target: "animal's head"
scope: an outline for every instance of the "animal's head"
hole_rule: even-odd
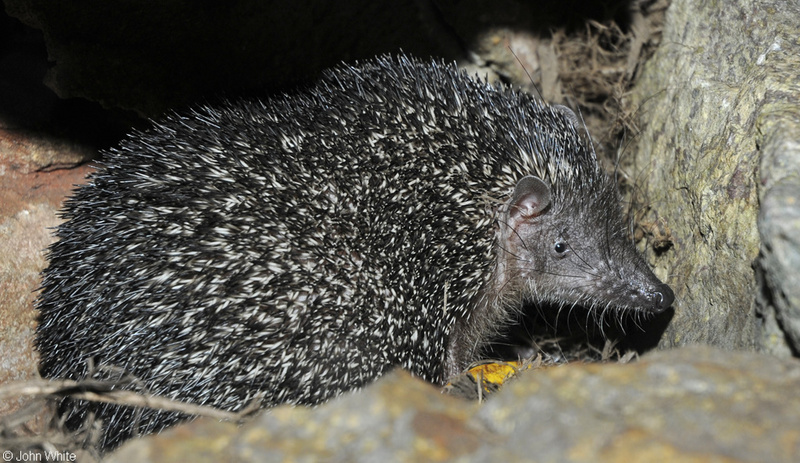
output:
[[[500,219],[500,283],[515,291],[522,291],[527,299],[537,302],[584,306],[602,311],[615,308],[657,313],[669,308],[674,300],[673,291],[656,277],[634,247],[625,230],[617,194],[610,179],[604,178],[594,184],[590,194],[583,194],[578,187],[573,197],[556,196],[545,181],[535,176],[526,176],[519,181]]]

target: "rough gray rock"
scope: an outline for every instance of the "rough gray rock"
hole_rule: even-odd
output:
[[[793,61],[785,59],[778,62],[784,72],[778,75],[787,77],[784,82],[775,83],[771,88],[786,90],[759,118],[761,162],[759,174],[761,207],[758,223],[759,230],[762,241],[761,254],[758,264],[763,277],[760,304],[760,309],[765,322],[761,341],[765,348],[773,352],[786,354],[786,344],[794,355],[800,354],[800,104],[800,81],[797,76],[799,46],[786,51],[792,53]],[[794,74],[794,80],[789,77],[790,73]],[[800,20],[800,12],[796,19]]]
[[[665,224],[673,248],[658,259],[656,272],[677,288],[676,313],[661,342],[662,348],[704,342],[726,348],[765,348],[771,351],[788,353],[782,333],[796,333],[796,291],[797,257],[797,222],[786,220],[797,214],[786,193],[797,188],[797,158],[791,154],[796,147],[800,94],[796,70],[800,67],[800,44],[796,41],[800,7],[796,2],[742,0],[723,4],[677,0],[669,8],[662,46],[647,64],[633,94],[633,107],[638,107],[644,130],[636,138],[638,146],[630,148],[633,171],[639,176],[637,196],[649,210],[647,222]],[[769,286],[760,288],[754,270],[754,262],[763,267]],[[756,295],[767,291],[759,314],[756,309]],[[760,201],[764,208],[757,228]],[[765,259],[756,260],[762,251]]]
[[[749,462],[797,462],[800,456],[800,399],[795,392],[800,385],[800,362],[761,354],[728,352],[701,346],[652,354],[633,364],[573,364],[525,372],[481,406],[441,395],[433,388],[404,374],[393,374],[359,393],[348,395],[316,409],[280,407],[241,427],[206,419],[152,437],[128,443],[108,458],[107,462],[130,461],[153,462],[186,461],[201,457],[234,461],[432,461],[630,462],[635,461],[688,462],[726,461]]]

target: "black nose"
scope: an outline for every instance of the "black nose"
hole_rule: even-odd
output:
[[[658,291],[654,294],[656,303],[659,309],[663,311],[671,306],[675,299],[674,294],[670,287],[668,285],[662,284]]]

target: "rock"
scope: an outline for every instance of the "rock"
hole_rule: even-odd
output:
[[[313,409],[281,407],[265,413],[238,429],[234,424],[200,420],[152,437],[130,442],[108,457],[107,462],[236,461],[452,461],[622,462],[641,461],[678,462],[730,461],[759,463],[800,461],[800,399],[795,392],[800,388],[800,361],[753,353],[728,352],[705,346],[653,353],[631,364],[572,364],[524,372],[481,405],[451,398],[402,372],[393,373],[373,385]]]
[[[380,53],[403,48],[406,52],[423,56],[448,54],[427,32],[426,24],[419,20],[420,13],[414,0],[404,0],[381,5],[365,0],[334,4],[312,0],[293,1],[281,0],[259,1],[245,0],[227,4],[202,4],[185,0],[165,2],[148,1],[132,4],[91,0],[59,4],[38,0],[6,0],[6,11],[31,26],[43,30],[52,66],[46,78],[49,87],[63,98],[84,97],[110,107],[130,109],[151,117],[171,109],[194,103],[201,98],[288,88],[310,79],[323,70],[342,61],[369,58]]]
[[[45,267],[44,249],[53,241],[52,228],[59,223],[56,213],[63,199],[73,184],[81,182],[90,169],[85,167],[63,172],[33,172],[25,173],[9,164],[0,155],[0,333],[0,385],[8,381],[37,377],[38,356],[33,349],[33,339],[36,323],[36,314],[32,308],[36,290],[41,282],[39,272]],[[0,416],[19,407],[25,402],[21,399],[0,403]]]
[[[796,216],[797,205],[788,201],[797,184],[797,146],[800,111],[797,71],[800,66],[800,44],[796,40],[800,6],[795,2],[741,0],[724,4],[675,0],[668,11],[663,41],[653,58],[647,63],[632,95],[632,106],[638,108],[643,129],[626,158],[630,171],[639,174],[635,198],[647,214],[645,223],[662,224],[672,248],[656,257],[657,274],[676,290],[675,314],[662,339],[660,347],[705,343],[729,349],[764,349],[789,355],[790,351],[783,338],[789,339],[798,353],[798,270],[797,221],[785,220]],[[767,285],[757,280],[754,266],[762,269]],[[756,295],[765,295],[757,306]]]

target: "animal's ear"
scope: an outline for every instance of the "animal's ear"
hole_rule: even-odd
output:
[[[575,129],[580,129],[583,125],[573,110],[566,106],[560,105],[553,105],[552,107],[557,111],[564,115],[568,119]]]
[[[509,223],[514,228],[521,222],[537,217],[545,212],[551,201],[551,189],[544,181],[537,177],[533,176],[527,176],[520,179],[516,186],[510,202],[508,211],[509,215]]]

